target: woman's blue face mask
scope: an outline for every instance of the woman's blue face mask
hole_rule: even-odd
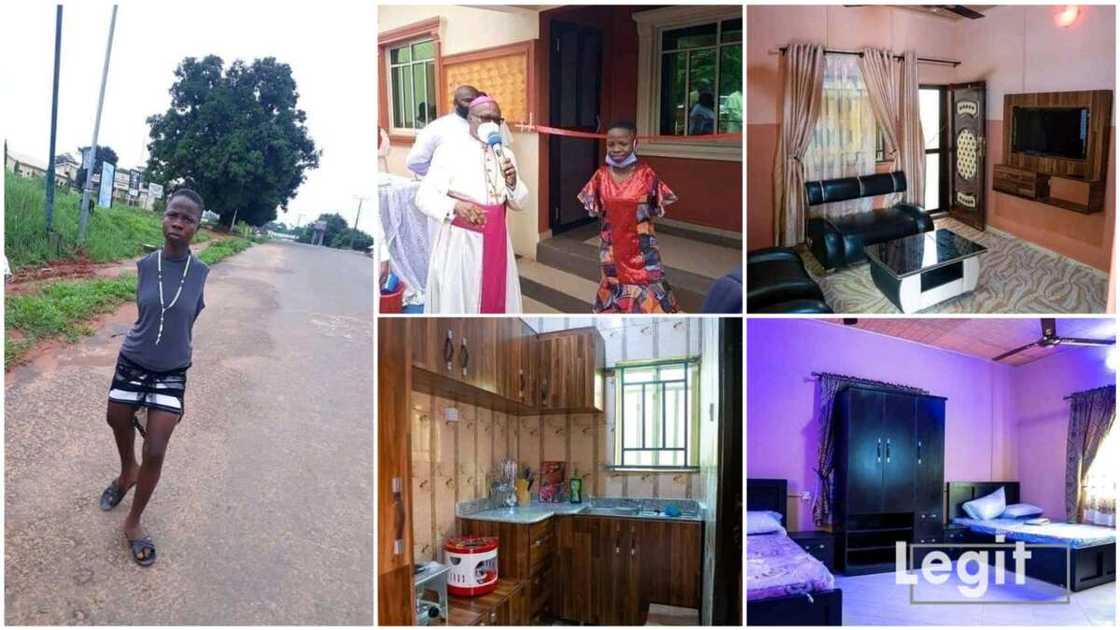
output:
[[[636,150],[630,153],[627,157],[617,161],[612,158],[609,154],[605,156],[605,163],[611,167],[620,168],[624,168],[637,162]]]

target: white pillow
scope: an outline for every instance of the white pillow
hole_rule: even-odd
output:
[[[781,526],[779,513],[770,511],[747,511],[747,535],[777,533],[785,534],[785,529]]]
[[[1004,512],[1007,506],[1004,488],[1000,487],[997,491],[983,497],[964,503],[962,508],[969,517],[978,520],[988,520],[996,518]]]
[[[1043,509],[1035,505],[1022,503],[1007,505],[1000,518],[1018,519],[1038,516],[1044,513]]]

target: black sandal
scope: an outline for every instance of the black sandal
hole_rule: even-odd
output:
[[[156,561],[156,549],[149,535],[145,535],[137,539],[128,539],[126,534],[126,539],[130,547],[132,556],[135,562],[141,566],[146,567],[150,566]]]
[[[104,511],[109,511],[116,507],[121,501],[127,493],[135,484],[135,482],[127,488],[121,489],[117,479],[114,479],[108,487],[104,491],[100,499],[100,509]]]

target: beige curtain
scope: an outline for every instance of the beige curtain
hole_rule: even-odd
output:
[[[864,48],[859,59],[860,69],[868,92],[875,117],[884,136],[886,154],[893,159],[898,167],[898,150],[899,144],[897,132],[898,124],[900,76],[898,66],[894,60],[892,51]]]
[[[899,103],[900,121],[898,136],[900,159],[896,162],[907,177],[907,188],[904,198],[906,202],[921,207],[925,202],[925,148],[919,112],[919,83],[916,52],[912,50],[905,52],[901,67],[901,79]]]
[[[775,243],[782,246],[792,246],[804,242],[807,204],[804,192],[804,171],[801,161],[813,136],[822,97],[824,66],[824,46],[812,44],[790,44],[784,56],[783,85],[783,110],[774,170],[774,195]]]

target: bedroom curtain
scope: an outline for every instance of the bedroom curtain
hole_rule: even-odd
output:
[[[901,65],[901,79],[899,105],[900,118],[898,135],[900,160],[896,161],[907,178],[907,189],[904,194],[904,199],[907,203],[921,207],[925,204],[925,145],[919,110],[919,82],[916,52],[911,50],[904,53]]]
[[[860,58],[852,55],[826,55],[819,116],[803,160],[807,181],[866,175],[874,172],[877,119],[867,85],[861,70]],[[807,210],[810,216],[834,217],[871,210],[873,202],[871,196],[819,205]]]
[[[1115,386],[1107,386],[1071,395],[1071,408],[1067,439],[1066,481],[1065,488],[1066,517],[1069,522],[1092,522],[1110,525],[1115,525],[1115,503],[1117,486],[1114,460],[1103,453],[1108,449],[1115,450],[1115,436],[1109,437],[1115,419]],[[1093,467],[1094,462],[1100,462],[1100,466]]]
[[[775,244],[783,246],[793,246],[804,242],[807,204],[803,189],[805,175],[802,160],[811,139],[820,108],[825,55],[823,46],[802,43],[789,45],[783,58],[783,104],[781,126],[775,161],[773,185],[774,193]]]
[[[835,471],[834,457],[835,453],[835,437],[832,415],[835,398],[842,388],[852,385],[867,385],[915,394],[928,394],[927,390],[915,387],[828,373],[818,375],[817,384],[819,407],[817,417],[817,422],[821,437],[818,450],[817,465],[814,471],[817,475],[819,484],[813,503],[813,522],[816,527],[832,526]]]

